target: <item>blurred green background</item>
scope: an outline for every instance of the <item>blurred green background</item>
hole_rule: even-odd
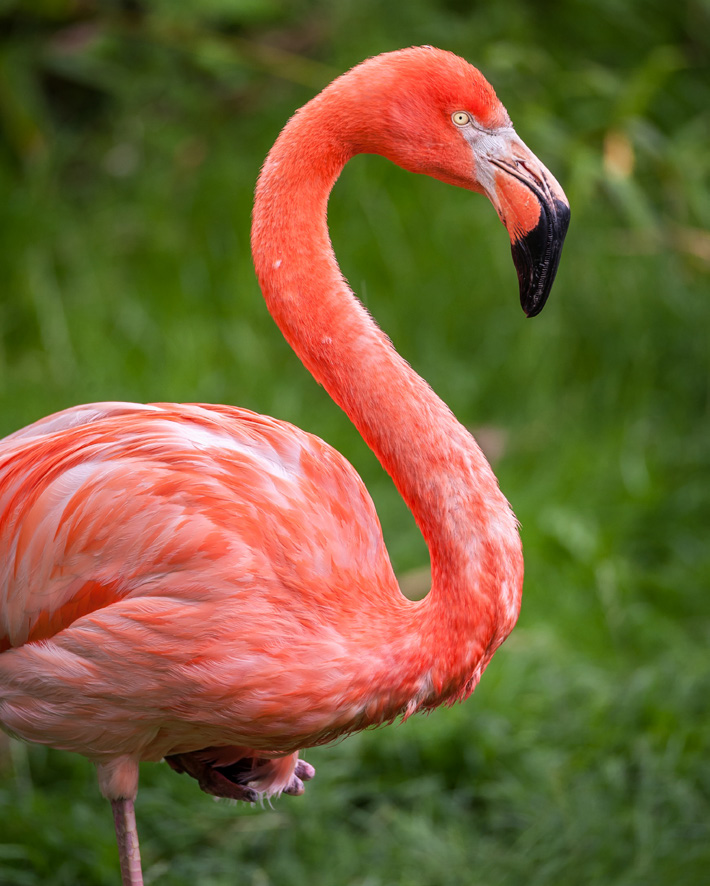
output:
[[[710,4],[707,0],[409,1],[243,0],[0,0],[0,433],[77,402],[105,399],[232,402],[292,421],[328,440],[354,462],[375,497],[395,567],[414,594],[425,586],[426,551],[395,490],[345,418],[301,368],[265,311],[252,271],[247,243],[251,195],[261,161],[286,118],[333,77],[368,55],[424,42],[454,50],[479,66],[493,83],[523,138],[564,185],[572,206],[572,224],[554,291],[542,317],[527,322],[517,306],[517,284],[506,235],[486,201],[365,156],[352,161],[333,193],[330,216],[333,239],[346,276],[405,356],[481,438],[522,524],[528,574],[521,621],[467,704],[306,753],[319,772],[302,798],[283,798],[265,811],[212,802],[194,783],[158,765],[144,765],[137,807],[147,883],[264,886],[459,886],[463,884],[706,884],[710,867],[709,584],[710,463]],[[12,743],[3,745],[0,767],[0,884],[116,884],[118,871],[110,809],[98,794],[93,767],[80,757]]]

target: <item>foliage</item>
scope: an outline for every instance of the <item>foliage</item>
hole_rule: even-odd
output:
[[[516,284],[505,235],[485,201],[395,169],[377,158],[357,158],[346,170],[331,202],[333,240],[346,274],[402,352],[473,428],[495,429],[497,474],[522,523],[528,574],[522,620],[468,704],[307,754],[319,772],[303,798],[282,798],[271,811],[212,803],[194,785],[157,765],[144,766],[138,811],[148,881],[170,884],[477,884],[701,884],[710,863],[710,732],[707,723],[709,457],[710,87],[710,8],[705,0],[481,3],[272,0],[191,0],[180,3],[77,0],[4,0],[0,6],[0,258],[4,297],[0,306],[0,415],[4,432],[73,403],[101,399],[233,402],[290,420],[328,439],[353,461],[374,494],[396,568],[403,572],[427,562],[424,546],[391,485],[345,419],[301,369],[267,316],[252,274],[247,244],[251,191],[262,158],[287,116],[335,74],[368,55],[404,44],[431,43],[453,49],[480,66],[492,80],[526,142],[556,172],[573,204],[573,219],[557,283],[543,315],[528,324],[514,306]],[[111,818],[86,761],[65,754],[12,744],[0,775],[0,882],[11,884],[109,884],[118,881]]]

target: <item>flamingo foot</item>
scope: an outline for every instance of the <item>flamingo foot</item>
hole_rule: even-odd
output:
[[[178,773],[186,773],[197,780],[201,789],[206,793],[222,798],[226,798],[253,803],[258,800],[258,792],[250,788],[231,777],[229,771],[230,767],[217,768],[213,765],[201,759],[197,754],[191,753],[171,755],[165,758],[167,763]]]
[[[260,757],[246,748],[221,748],[205,748],[200,751],[191,751],[186,754],[172,754],[164,759],[176,772],[185,772],[194,778],[206,794],[254,803],[261,797],[272,797],[281,793],[296,797],[300,796],[305,789],[303,783],[310,780],[317,773],[310,763],[298,759],[298,754],[292,754],[287,757]]]
[[[304,782],[313,778],[316,769],[310,764],[297,758],[297,754],[279,758],[268,758],[258,757],[255,752],[240,748],[206,748],[200,751],[171,755],[164,759],[175,771],[187,773],[197,780],[202,790],[215,796],[255,803],[262,796],[269,797],[283,793],[293,796],[301,795],[304,791]]]
[[[134,804],[132,799],[123,798],[111,801],[118,847],[122,880],[122,886],[143,886],[143,881],[137,830],[136,826]]]
[[[290,782],[286,788],[284,788],[283,793],[293,796],[297,796],[302,795],[305,789],[304,782],[312,779],[315,774],[315,768],[310,764],[303,760],[298,760],[296,764],[295,770]]]

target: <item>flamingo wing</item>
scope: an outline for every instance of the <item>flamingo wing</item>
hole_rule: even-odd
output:
[[[353,637],[370,631],[375,612],[402,603],[370,497],[350,464],[322,441],[290,425],[239,408],[172,404],[141,405],[108,403],[66,410],[15,433],[0,443],[0,544],[5,553],[0,571],[0,670],[7,686],[0,695],[0,720],[24,738],[75,750],[97,759],[129,752],[147,760],[213,745],[236,744],[284,752],[333,729],[333,721],[353,716],[353,700],[343,701]]]

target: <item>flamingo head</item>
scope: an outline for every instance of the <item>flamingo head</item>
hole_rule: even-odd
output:
[[[541,312],[553,284],[570,218],[569,203],[559,183],[516,134],[509,117],[490,84],[476,68],[454,54],[429,47],[417,47],[379,55],[364,62],[333,83],[347,115],[339,117],[340,138],[345,137],[352,153],[379,153],[411,172],[421,173],[487,195],[509,233],[513,258],[519,279],[521,305],[529,318]]]

